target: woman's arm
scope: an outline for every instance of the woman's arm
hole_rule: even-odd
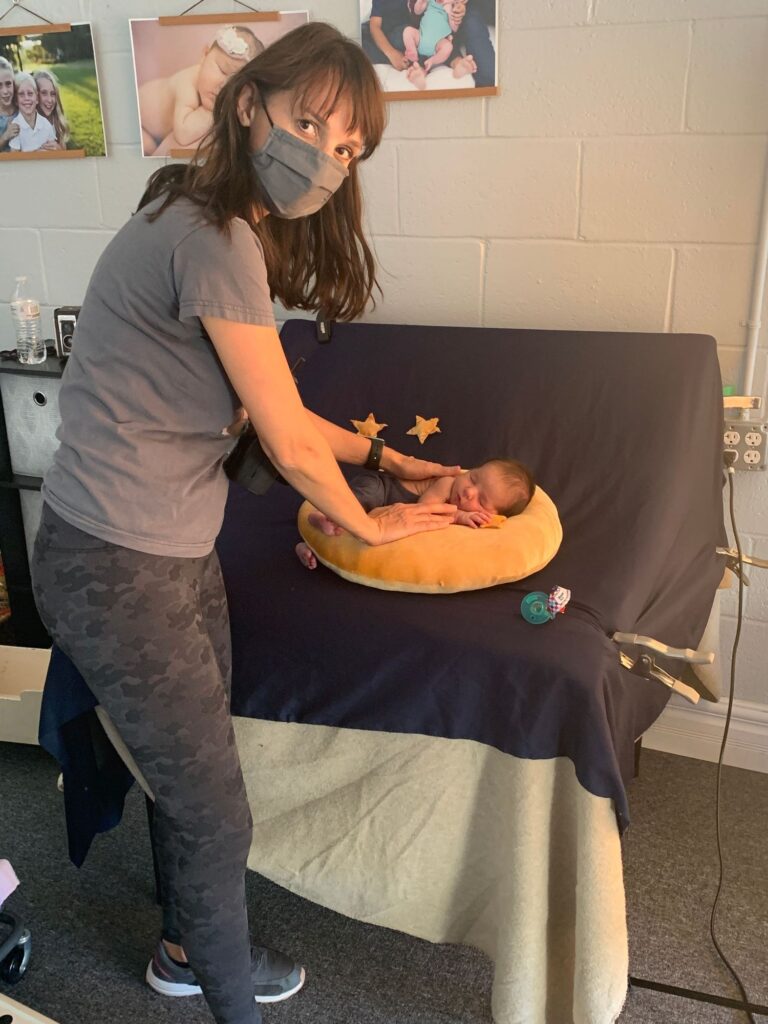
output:
[[[371,447],[369,438],[338,426],[307,409],[306,411],[316,428],[328,443],[337,461],[353,465],[364,465],[367,460]],[[461,471],[459,466],[447,466],[406,456],[385,445],[382,453],[381,468],[389,473],[402,479],[419,480],[440,476],[455,476]]]
[[[370,22],[370,30],[372,40],[396,70],[404,70],[408,64],[403,52],[395,48],[389,41],[383,30],[381,17],[371,17]]]
[[[448,526],[456,509],[451,506],[393,506],[390,515],[373,520],[368,517],[343,478],[331,448],[303,406],[275,329],[239,323],[214,317],[203,317],[202,322],[215,347],[226,373],[239,396],[269,458],[284,478],[323,513],[359,539],[370,544],[379,544],[418,532]]]

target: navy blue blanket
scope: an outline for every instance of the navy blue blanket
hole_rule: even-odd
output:
[[[389,593],[348,583],[323,567],[308,572],[295,558],[297,494],[277,483],[260,499],[233,485],[218,546],[229,596],[233,645],[233,714],[247,717],[472,739],[524,758],[570,757],[582,785],[594,794],[614,798],[620,828],[629,822],[624,783],[631,777],[634,741],[657,717],[669,696],[665,687],[624,672],[610,636],[615,630],[646,633],[678,647],[698,645],[723,568],[714,548],[722,543],[721,384],[714,340],[701,336],[336,325],[330,344],[317,344],[312,322],[291,321],[281,334],[291,366],[304,357],[298,380],[306,406],[342,425],[371,413],[388,425],[383,438],[406,453],[470,467],[493,455],[509,455],[527,462],[558,507],[564,527],[563,547],[548,568],[524,581],[478,592],[435,596]],[[541,627],[527,624],[518,612],[523,594],[560,584],[574,593],[566,614]],[[65,674],[53,667],[46,685],[44,721],[55,727]],[[439,416],[441,431],[422,446],[406,432],[417,416]],[[78,860],[91,837],[70,831],[70,850]]]

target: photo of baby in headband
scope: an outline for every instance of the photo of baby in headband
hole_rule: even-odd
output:
[[[258,55],[275,39],[308,20],[306,11],[282,15],[274,22],[260,22],[252,28],[245,24],[161,26],[157,19],[133,19],[131,29],[143,156],[170,156],[177,150],[194,150],[212,127],[215,100],[227,79]]]

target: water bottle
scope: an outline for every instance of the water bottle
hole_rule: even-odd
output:
[[[11,304],[11,312],[16,334],[16,345],[19,362],[23,364],[38,364],[46,360],[46,348],[42,337],[39,301],[28,296],[27,276],[16,277],[16,286]]]

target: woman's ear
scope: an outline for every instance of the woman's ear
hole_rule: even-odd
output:
[[[253,114],[253,110],[255,103],[254,87],[249,84],[243,87],[237,101],[237,114],[240,124],[245,127],[250,127],[252,122]]]

